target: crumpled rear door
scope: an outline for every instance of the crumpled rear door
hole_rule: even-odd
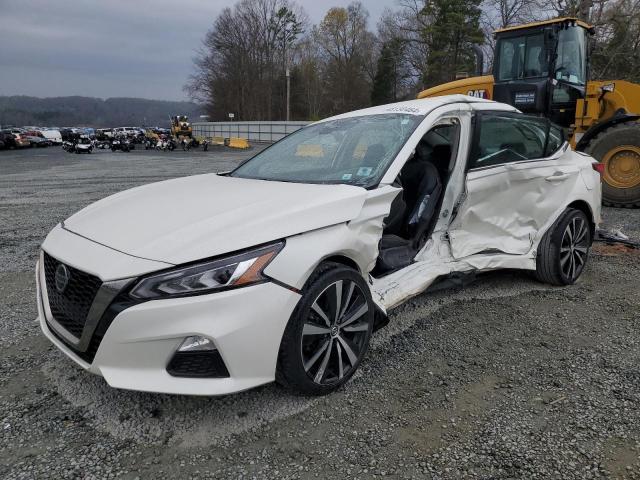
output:
[[[574,189],[576,182],[580,181],[579,166],[565,158],[561,157],[556,159],[520,162],[500,165],[469,171],[466,178],[466,194],[457,208],[457,212],[449,228],[448,234],[453,258],[460,259],[478,253],[503,253],[517,255],[523,255],[529,252],[549,220],[565,202],[568,193]]]

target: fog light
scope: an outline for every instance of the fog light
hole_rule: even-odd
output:
[[[178,349],[178,352],[184,352],[207,351],[211,351],[216,349],[212,341],[206,337],[200,336],[190,336],[185,338]]]
[[[176,377],[207,378],[229,378],[229,372],[219,352],[215,347],[212,340],[202,336],[191,336],[185,338],[178,349],[171,358],[166,368],[167,372],[172,376]]]

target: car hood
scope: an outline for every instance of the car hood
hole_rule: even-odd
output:
[[[360,187],[344,185],[314,185],[246,179],[208,174],[165,181],[131,189],[108,197],[89,206],[64,221],[65,229],[101,244],[134,256],[174,264],[179,264],[223,254],[320,228],[348,221],[358,216],[366,197],[366,190]]]

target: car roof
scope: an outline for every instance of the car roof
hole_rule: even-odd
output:
[[[403,113],[419,115],[426,115],[436,108],[446,105],[463,103],[468,105],[475,110],[493,110],[518,111],[513,107],[506,104],[480,98],[458,94],[411,100],[372,107],[345,113],[324,119],[318,122],[362,116],[384,114]]]

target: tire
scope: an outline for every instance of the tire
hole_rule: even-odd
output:
[[[588,259],[589,251],[592,242],[590,221],[584,212],[572,208],[566,209],[544,235],[538,247],[536,259],[536,267],[535,276],[539,281],[553,285],[570,285],[575,283],[583,271]]]
[[[591,139],[584,151],[605,164],[602,189],[603,197],[603,203],[608,206],[633,208],[631,207],[640,207],[640,122],[631,121],[611,126]]]
[[[323,265],[310,277],[302,291],[302,297],[293,312],[285,330],[280,347],[275,380],[289,390],[306,395],[324,395],[336,390],[350,379],[357,369],[368,348],[374,322],[374,306],[368,285],[359,273],[352,269],[339,264],[329,263]]]

